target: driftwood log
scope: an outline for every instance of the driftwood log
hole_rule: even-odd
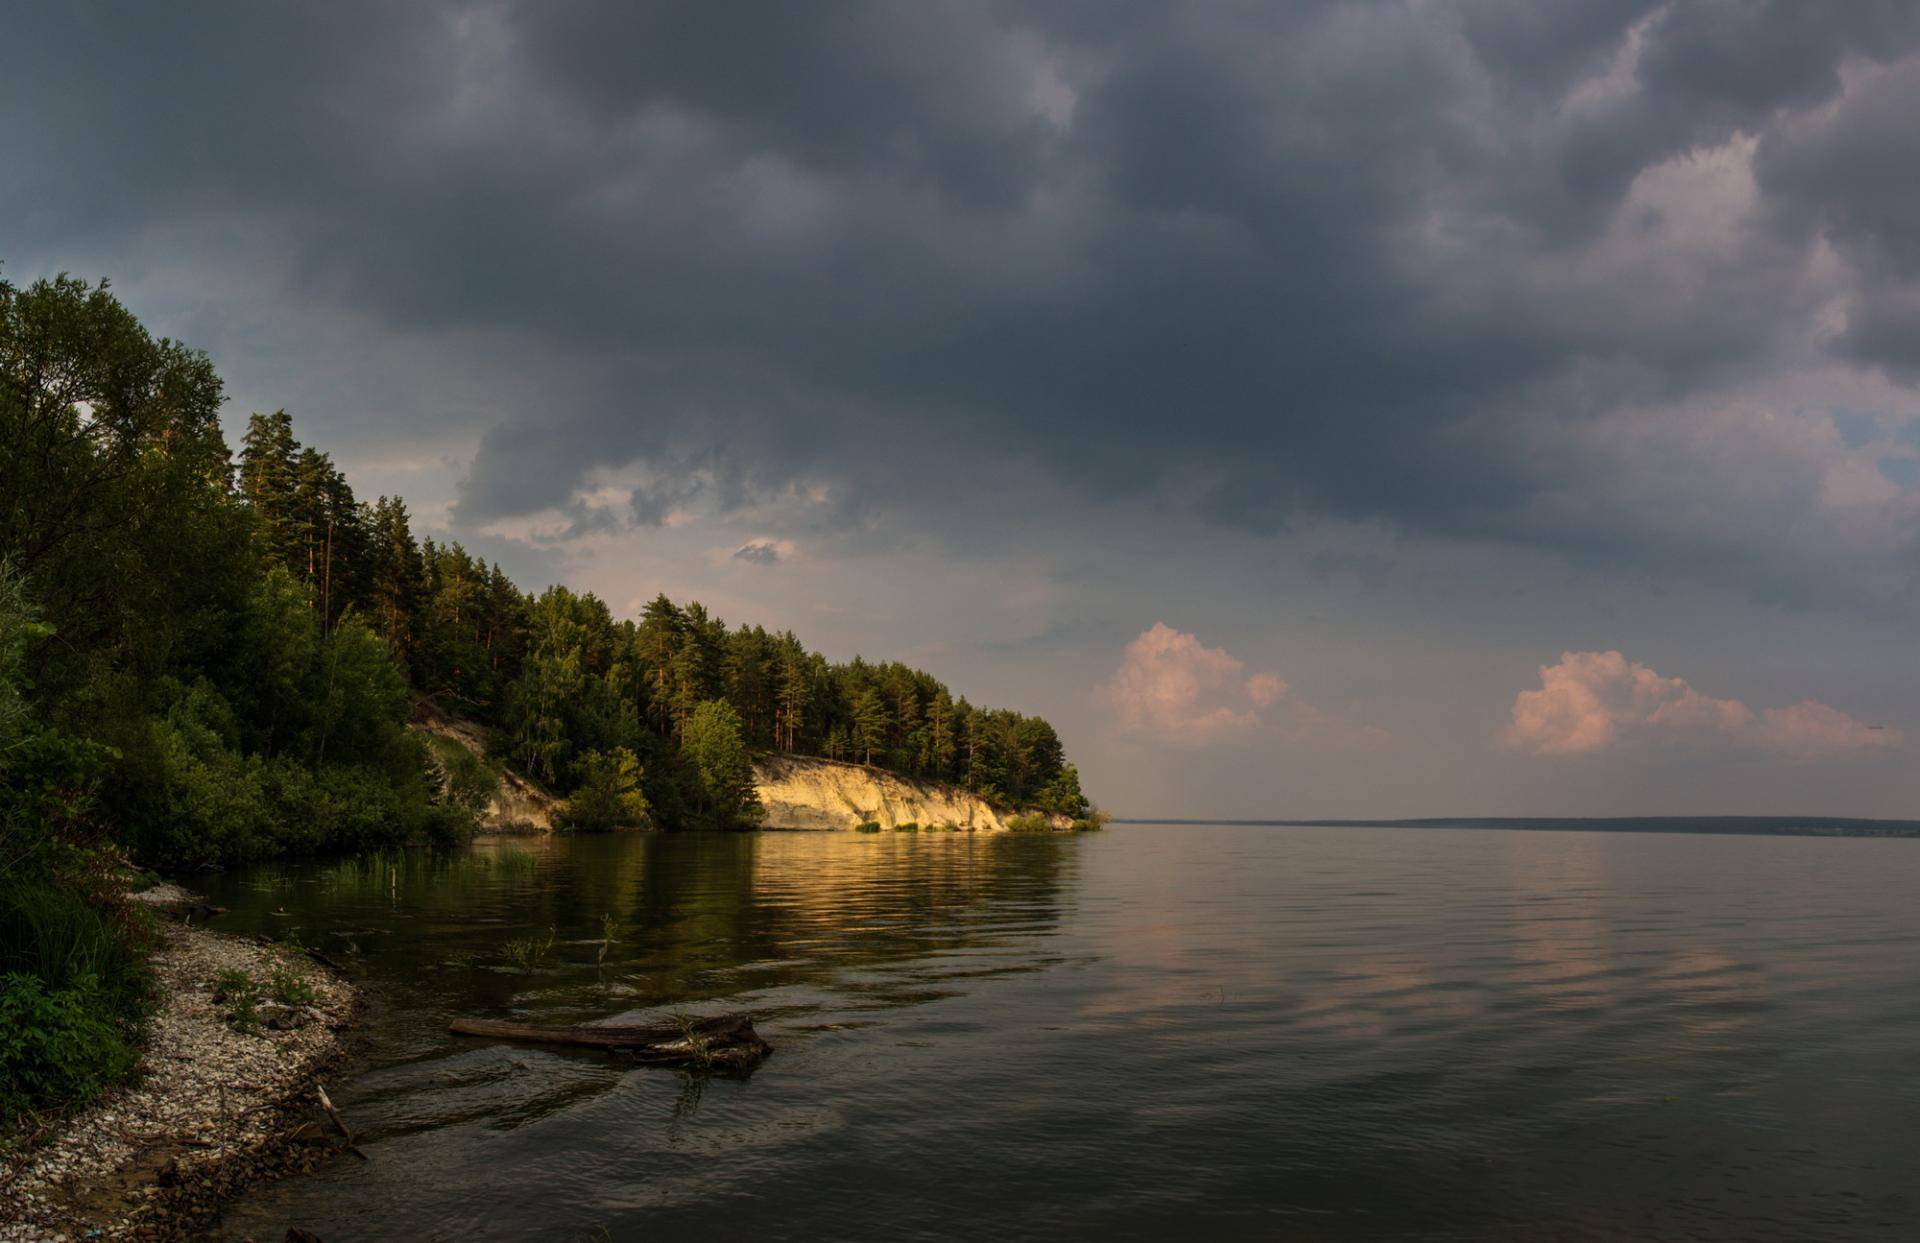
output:
[[[604,1049],[624,1053],[651,1064],[704,1068],[740,1068],[753,1065],[772,1050],[757,1034],[749,1014],[737,1013],[710,1017],[695,1017],[648,1025],[539,1026],[502,1021],[463,1018],[452,1021],[449,1029],[456,1034]]]

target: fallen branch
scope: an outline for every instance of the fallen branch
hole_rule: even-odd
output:
[[[455,1019],[449,1029],[457,1034],[604,1049],[629,1054],[649,1064],[735,1068],[754,1064],[772,1049],[759,1038],[747,1013],[698,1018],[687,1018],[659,1024],[631,1026],[613,1025],[543,1026],[479,1019]]]
[[[331,1101],[323,1085],[316,1083],[316,1091],[321,1105],[345,1140],[344,1149],[364,1161],[368,1159],[365,1153],[358,1148],[351,1130]]]

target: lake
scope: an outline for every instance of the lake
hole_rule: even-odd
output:
[[[295,1223],[331,1242],[394,1239],[1767,1239],[1920,1237],[1920,841],[1456,830],[1127,825],[1090,835],[860,834],[641,835],[483,841],[462,852],[266,867],[212,878],[222,929],[288,935],[346,956],[374,998],[359,1064],[328,1085],[371,1160],[345,1159],[242,1197],[209,1239],[275,1238]],[[776,1053],[744,1080],[625,1065],[616,1057],[448,1036],[454,1014],[557,1023],[750,1009]],[[508,941],[546,939],[554,948],[529,971],[507,958]]]

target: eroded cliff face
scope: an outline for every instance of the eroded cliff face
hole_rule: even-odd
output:
[[[776,755],[760,758],[754,767],[758,792],[767,813],[763,826],[769,829],[853,830],[863,822],[878,823],[884,830],[910,823],[926,829],[951,828],[980,831],[1005,831],[1013,812],[996,810],[974,794],[946,785],[909,778],[872,767],[808,757]]]
[[[497,783],[486,807],[479,812],[477,827],[482,832],[550,833],[565,802],[503,765],[495,768]],[[411,726],[429,736],[454,741],[484,762],[487,758],[486,729],[478,723],[449,714],[430,701],[417,699],[412,708]]]

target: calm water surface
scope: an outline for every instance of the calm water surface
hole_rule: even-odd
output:
[[[371,1159],[254,1190],[209,1238],[275,1237],[296,1223],[328,1240],[804,1238],[1767,1239],[1920,1238],[1920,841],[1411,830],[1129,826],[1077,837],[814,834],[634,836],[478,844],[468,853],[233,873],[212,885],[229,929],[288,933],[357,959],[377,1002],[358,1073],[329,1085]],[[703,1079],[610,1058],[446,1036],[451,1014],[569,1022],[749,1008],[778,1052],[748,1079]],[[553,956],[529,975],[505,962],[504,943],[554,929]],[[597,965],[603,916],[618,938]]]

